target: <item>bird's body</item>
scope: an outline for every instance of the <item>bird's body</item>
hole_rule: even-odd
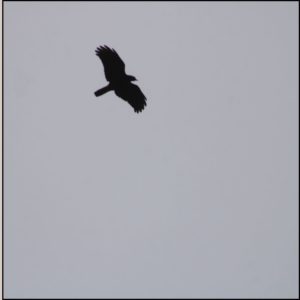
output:
[[[142,111],[146,105],[146,98],[138,86],[132,83],[132,81],[136,81],[136,77],[125,74],[125,65],[115,50],[110,48],[106,46],[101,46],[96,49],[96,54],[101,60],[103,64],[104,68],[105,77],[109,83],[108,85],[96,91],[95,94],[96,96],[100,96],[108,92],[113,90],[117,96],[128,102],[134,109],[137,113]]]

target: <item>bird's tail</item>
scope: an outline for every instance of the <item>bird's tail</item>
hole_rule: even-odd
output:
[[[113,89],[108,85],[109,86],[106,86],[98,90],[94,93],[96,97],[100,96],[106,93],[111,90]]]

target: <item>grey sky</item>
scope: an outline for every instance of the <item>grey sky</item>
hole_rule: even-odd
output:
[[[39,297],[298,297],[298,21],[298,3],[142,3],[82,3],[37,3],[5,2],[4,7],[4,250],[4,285],[6,298]],[[94,53],[96,47],[104,44],[115,48],[126,64],[126,71],[139,79],[138,84],[148,98],[148,107],[138,116],[129,105],[111,93],[96,99],[93,92],[106,84],[102,64]]]

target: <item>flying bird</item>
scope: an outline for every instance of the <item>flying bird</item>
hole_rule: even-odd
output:
[[[133,108],[136,113],[140,112],[145,108],[146,104],[146,98],[139,87],[131,82],[138,80],[133,76],[125,74],[125,64],[115,50],[111,49],[107,46],[99,46],[95,51],[97,56],[101,59],[104,69],[105,76],[109,84],[95,92],[95,96],[100,96],[110,91],[114,91],[116,95],[129,103]]]

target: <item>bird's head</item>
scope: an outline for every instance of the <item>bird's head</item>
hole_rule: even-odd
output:
[[[127,77],[129,81],[137,81],[137,80],[134,76],[128,75]]]

